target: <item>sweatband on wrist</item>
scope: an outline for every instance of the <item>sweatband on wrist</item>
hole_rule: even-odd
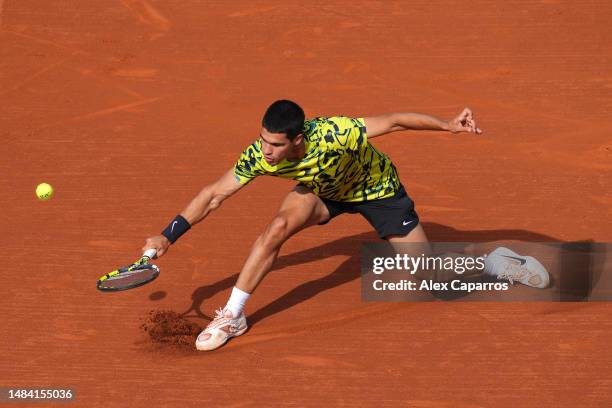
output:
[[[172,244],[192,227],[187,220],[183,217],[181,215],[177,215],[169,225],[163,230],[161,234],[167,238]]]

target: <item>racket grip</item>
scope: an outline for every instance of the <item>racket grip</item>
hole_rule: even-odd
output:
[[[147,257],[151,259],[153,259],[155,256],[157,252],[156,249],[152,248],[150,248],[143,253],[143,257]]]

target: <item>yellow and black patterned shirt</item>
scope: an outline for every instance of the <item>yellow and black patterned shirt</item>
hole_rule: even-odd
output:
[[[396,170],[390,159],[367,142],[365,123],[362,118],[351,118],[339,116],[329,118],[319,117],[305,121],[303,132],[305,145],[305,156],[299,161],[284,160],[276,165],[269,165],[264,158],[260,139],[247,147],[234,166],[234,175],[241,184],[246,184],[259,175],[269,175],[293,179],[310,188],[318,196],[335,201],[356,202],[392,197],[399,187],[399,178]]]

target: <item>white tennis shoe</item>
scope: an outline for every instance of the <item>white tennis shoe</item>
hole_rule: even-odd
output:
[[[522,256],[505,247],[499,247],[489,254],[485,259],[485,273],[495,276],[499,279],[507,279],[512,285],[515,281],[536,288],[547,288],[550,282],[550,277],[545,267],[537,260],[530,256]]]
[[[248,327],[245,316],[243,312],[235,319],[230,311],[221,308],[215,311],[216,316],[199,335],[195,343],[197,349],[203,351],[209,351],[217,349],[227,342],[230,338],[239,336],[246,332]]]

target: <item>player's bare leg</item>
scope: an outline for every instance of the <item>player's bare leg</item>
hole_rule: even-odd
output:
[[[398,235],[389,236],[385,238],[395,248],[396,252],[419,258],[422,255],[429,256],[434,255],[444,257],[465,257],[469,255],[455,253],[433,254],[431,246],[421,223],[406,235],[402,236]],[[417,271],[416,276],[421,279],[432,279],[436,281],[447,281],[461,277],[452,271],[440,270],[434,271]],[[483,271],[476,269],[467,269],[462,275],[462,277],[472,277],[482,275]]]
[[[200,350],[213,350],[224,344],[229,338],[239,336],[247,330],[247,323],[242,308],[248,298],[272,267],[277,257],[281,247],[292,235],[307,227],[321,223],[329,218],[329,213],[322,201],[307,188],[302,186],[297,186],[285,198],[278,212],[255,242],[239,276],[226,307],[218,310],[215,318],[199,336],[196,342],[196,348]]]
[[[538,260],[532,257],[519,255],[507,248],[499,247],[490,253],[485,260],[485,266],[484,270],[476,268],[467,269],[460,276],[451,270],[417,271],[416,276],[421,279],[433,279],[437,281],[445,281],[455,279],[481,276],[485,274],[508,280],[512,283],[516,281],[535,288],[544,288],[548,287],[550,280],[547,270]],[[385,238],[394,246],[396,252],[405,253],[408,247],[410,256],[433,255],[443,257],[466,257],[471,255],[455,253],[433,254],[426,235],[420,224],[405,236],[390,236]]]
[[[426,234],[421,224],[419,224],[407,234],[403,236],[399,235],[392,235],[385,238],[393,247],[400,248],[404,244],[410,244],[410,248],[414,248],[415,255],[425,254],[426,255],[431,253],[431,246],[428,239]]]
[[[329,212],[320,198],[315,195],[308,189],[302,186],[298,186],[286,196],[277,214],[267,226],[264,231],[256,240],[237,280],[236,287],[248,293],[252,293],[264,277],[271,269],[282,245],[294,234],[307,227],[321,223],[329,218]]]

